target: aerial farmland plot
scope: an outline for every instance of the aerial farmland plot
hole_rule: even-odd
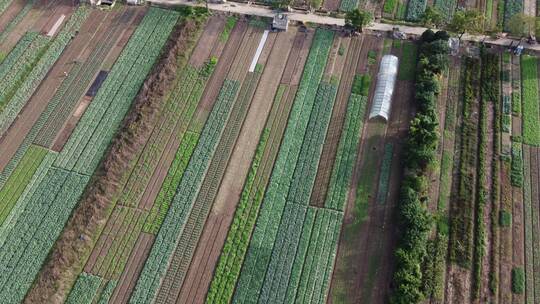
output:
[[[539,60],[532,54],[518,56],[492,48],[480,48],[478,53],[450,56],[447,32],[428,31],[416,39],[394,40],[372,33],[351,34],[337,27],[291,24],[287,31],[271,31],[267,20],[251,16],[210,13],[203,9],[123,5],[104,10],[60,0],[0,1],[0,303],[540,303],[540,194],[539,189],[540,151]]]

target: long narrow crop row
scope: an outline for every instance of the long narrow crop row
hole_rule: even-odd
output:
[[[380,169],[380,173],[378,189],[377,196],[377,202],[382,204],[386,203],[386,199],[388,194],[389,181],[390,177],[393,153],[393,145],[390,143],[386,143],[384,153],[382,164]]]
[[[189,162],[168,212],[158,233],[154,244],[136,285],[134,292],[129,303],[147,303],[153,299],[160,283],[161,278],[165,275],[170,257],[177,245],[178,238],[184,227],[188,216],[202,184],[203,180],[222,134],[226,123],[230,115],[239,87],[239,82],[231,80],[226,80],[201,134],[199,142]]]
[[[258,219],[234,296],[234,302],[238,303],[257,298],[263,285],[264,277],[260,273],[265,273],[270,261],[273,249],[275,243],[286,203],[288,193],[293,181],[293,177],[302,147],[314,106],[319,85],[327,60],[333,36],[332,32],[321,30],[317,30],[304,70],[282,143],[267,191],[264,198],[260,215]],[[306,145],[310,142],[308,138]],[[307,204],[309,200],[302,203]]]
[[[103,237],[99,239],[100,244],[95,247],[105,249],[100,252],[92,268],[89,272],[104,278],[111,279],[119,279],[120,276],[127,262],[130,252],[134,245],[141,231],[146,218],[147,212],[128,207],[118,206],[114,210],[108,223],[103,232]]]
[[[194,114],[198,103],[202,96],[206,84],[215,67],[215,60],[207,63],[205,67],[198,69],[192,67],[188,67],[180,78],[175,88],[168,99],[160,119],[160,125],[155,128],[150,140],[146,145],[136,165],[130,175],[122,194],[119,199],[119,204],[131,206],[136,206],[145,189],[145,186],[150,179],[156,167],[170,137],[175,136],[174,131],[178,138],[182,138],[185,131]],[[156,208],[160,207],[164,201],[161,201]],[[166,208],[160,211],[166,213]]]
[[[211,162],[206,175],[192,209],[172,258],[170,264],[159,291],[157,298],[156,303],[161,303],[164,295],[169,295],[169,292],[180,289],[192,259],[197,244],[204,227],[205,220],[208,216],[211,207],[218,193],[219,188],[218,186],[223,177],[241,129],[260,79],[262,73],[256,72],[254,73],[248,73],[239,91],[237,100],[234,105],[216,150],[215,155]]]
[[[106,79],[98,93],[86,111],[57,159],[56,166],[90,175],[97,166],[102,156],[110,142],[116,130],[130,106],[132,101],[160,53],[160,51],[178,18],[179,14],[175,12],[151,8],[131,38]],[[109,125],[109,128],[103,128],[102,125]]]
[[[20,163],[0,191],[0,225],[3,223],[11,211],[13,207],[23,192],[37,170],[47,153],[46,150],[36,146],[32,146],[25,154]]]
[[[175,158],[162,185],[161,189],[153,205],[143,229],[143,231],[148,233],[157,234],[161,226],[176,192],[176,188],[179,184],[199,139],[200,134],[198,133],[188,131],[184,136],[180,146],[175,155]]]
[[[538,61],[536,57],[530,56],[522,56],[521,61],[521,74],[523,114],[523,142],[533,146],[540,146],[540,107],[538,102],[539,98],[538,75]]]
[[[5,107],[0,115],[0,134],[4,132],[11,124],[15,119],[21,110],[46,76],[48,72],[70,42],[72,38],[81,27],[83,22],[89,14],[90,10],[84,7],[79,7],[71,17],[66,24],[53,41],[48,44],[46,49],[41,56],[39,60],[27,75],[24,80],[17,88],[12,96],[3,96],[0,101]],[[5,105],[6,102],[5,97],[9,97],[9,103]]]
[[[292,295],[296,294],[296,298],[295,303],[326,303],[328,290],[330,285],[330,281],[337,249],[339,236],[343,217],[343,213],[331,210],[317,208],[315,220],[311,228],[308,221],[304,223],[301,243],[307,243],[309,246],[304,254],[297,254],[294,263],[294,267],[302,269],[301,276],[299,271],[293,271],[293,279],[291,283],[298,281],[298,285],[290,284],[287,291],[287,299],[293,299]],[[311,236],[304,232],[311,230]],[[298,253],[303,253],[303,250],[299,250]]]
[[[271,170],[272,163],[278,151],[270,145],[276,138],[281,139],[280,122],[286,121],[282,117],[288,113],[287,103],[283,100],[286,89],[286,85],[280,85],[274,98],[273,106],[265,127],[259,141],[239,202],[217,266],[214,275],[206,300],[207,303],[215,303],[230,302],[232,298],[235,284],[238,279],[240,272],[254,227]],[[284,113],[279,113],[281,109]]]
[[[102,280],[100,277],[85,273],[81,273],[78,278],[66,301],[66,304],[91,304],[94,299],[98,293],[100,285]]]
[[[339,143],[338,150],[330,181],[327,198],[325,204],[326,208],[344,211],[344,209],[349,190],[349,186],[352,176],[354,164],[357,154],[358,146],[360,139],[360,134],[363,127],[366,107],[367,103],[367,96],[363,96],[358,94],[352,93],[349,99],[342,136]]]
[[[0,80],[0,112],[3,111],[11,99],[35,66],[47,48],[50,40],[47,36],[38,35],[34,37],[32,42],[19,57],[15,63],[11,66],[9,71],[6,71]]]
[[[39,34],[36,32],[27,32],[17,43],[16,45],[0,64],[0,80],[3,80],[6,76],[8,72],[11,73],[13,72],[13,68],[16,64],[20,64],[19,58],[24,54]]]

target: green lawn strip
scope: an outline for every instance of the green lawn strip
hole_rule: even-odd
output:
[[[189,162],[172,202],[147,259],[130,300],[131,303],[147,303],[153,299],[162,279],[166,273],[169,259],[177,245],[178,237],[182,232],[185,224],[199,191],[208,168],[231,112],[239,87],[238,81],[226,79],[206,124],[202,132],[198,143]]]
[[[383,159],[380,169],[379,184],[378,183],[377,201],[380,205],[385,203],[388,195],[388,189],[392,163],[393,151],[393,144],[387,143],[385,147]]]
[[[82,272],[78,277],[66,301],[66,304],[91,304],[94,300],[98,294],[99,289],[102,282],[102,278],[94,275]]]
[[[15,170],[0,191],[0,225],[3,223],[11,211],[13,207],[31,180],[47,153],[47,150],[36,146],[31,146],[28,150]]]
[[[362,163],[360,171],[360,177],[358,181],[358,185],[356,194],[354,214],[354,225],[358,226],[366,220],[368,216],[368,211],[370,198],[376,196],[376,183],[379,169],[378,164],[382,156],[380,152],[376,148],[384,136],[385,124],[378,122],[371,122],[373,128],[369,130],[367,135],[366,133],[366,147],[364,150],[365,159]]]
[[[538,62],[536,57],[528,56],[526,55],[521,57],[521,76],[522,92],[523,114],[523,142],[533,146],[540,146],[540,118],[538,82]]]
[[[416,71],[417,47],[414,43],[408,42],[403,43],[403,53],[401,57],[401,61],[399,65],[398,72],[398,80],[406,80],[413,81],[415,77]]]
[[[293,181],[293,177],[305,136],[308,132],[308,126],[318,91],[319,84],[322,78],[334,36],[332,32],[318,29],[315,35],[307,61],[305,65],[303,74],[289,118],[282,143],[262,205],[261,211],[258,219],[234,296],[234,302],[243,302],[247,300],[257,298],[265,279],[261,274],[266,272],[269,264],[273,247],[276,240],[288,193]],[[278,295],[284,298],[284,291]],[[320,114],[329,116],[328,112]],[[311,123],[320,126],[316,121]],[[297,243],[299,235],[295,235]],[[303,191],[298,194],[303,195]]]

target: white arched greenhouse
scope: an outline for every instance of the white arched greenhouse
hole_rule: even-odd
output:
[[[390,114],[392,100],[392,96],[394,91],[398,70],[398,63],[399,61],[397,57],[393,55],[384,55],[381,60],[379,72],[377,76],[377,82],[370,114],[369,119],[380,117],[388,121]]]

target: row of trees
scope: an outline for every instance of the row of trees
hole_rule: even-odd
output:
[[[447,21],[444,15],[435,6],[428,6],[420,19],[420,23],[429,28],[442,28],[457,33],[460,39],[465,33],[474,34],[480,34],[484,32],[485,26],[485,17],[483,13],[477,10],[460,10],[456,11],[451,20]],[[535,32],[537,22],[540,23],[539,17],[524,15],[526,14],[515,14],[508,22],[506,27],[511,34],[522,37],[530,35]],[[353,28],[362,33],[362,29],[373,21],[373,15],[370,11],[356,9],[346,14],[346,25]]]
[[[428,30],[422,34],[415,84],[415,100],[417,112],[410,126],[404,152],[404,176],[401,188],[399,203],[399,229],[401,233],[400,239],[396,253],[396,268],[393,279],[393,295],[391,299],[391,304],[405,304],[418,303],[425,298],[423,287],[422,267],[426,254],[429,233],[433,225],[433,219],[426,207],[429,195],[429,191],[427,178],[428,168],[435,159],[437,143],[439,139],[436,105],[437,98],[440,93],[440,75],[447,67],[449,50],[448,43],[449,35],[443,31],[435,32]]]

